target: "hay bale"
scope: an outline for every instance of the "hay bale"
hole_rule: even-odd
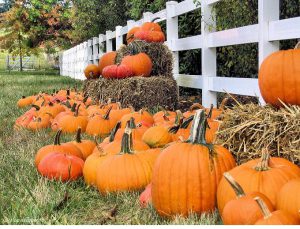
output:
[[[178,102],[178,88],[176,82],[173,78],[158,76],[153,76],[151,77],[133,77],[125,79],[110,79],[100,78],[97,80],[86,80],[84,83],[84,87],[83,91],[88,95],[95,101],[104,101],[110,98],[114,101],[121,102],[122,106],[127,106],[132,105],[135,109],[148,108],[153,108],[158,106],[162,106],[171,109],[176,109]]]
[[[173,76],[172,72],[174,59],[172,51],[165,44],[161,43],[148,43],[144,41],[138,40],[131,42],[128,46],[124,45],[122,46],[117,50],[116,63],[120,63],[123,57],[130,54],[135,53],[145,52],[151,59],[153,64],[151,76],[157,76],[168,77],[172,78]]]
[[[260,157],[263,148],[267,147],[271,155],[285,158],[300,166],[300,106],[286,106],[278,110],[270,106],[264,106],[264,107],[254,104],[245,104],[247,105],[237,104],[239,105],[225,111],[222,117],[223,121],[220,127],[219,133],[217,135],[217,143],[223,143],[234,155],[238,163],[240,164],[252,159]]]

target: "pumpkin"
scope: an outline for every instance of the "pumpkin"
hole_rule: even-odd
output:
[[[260,208],[264,216],[264,217],[258,220],[255,224],[256,225],[298,225],[300,224],[300,220],[292,215],[284,211],[280,210],[279,210],[272,212],[270,210],[266,204],[260,197],[256,197],[255,200]]]
[[[100,72],[98,66],[94,64],[89,64],[84,70],[84,74],[87,79],[95,79],[99,78],[100,74]]]
[[[28,123],[27,128],[31,130],[36,131],[41,129],[50,127],[50,125],[51,115],[47,113],[48,114],[39,115],[35,117]]]
[[[152,201],[151,192],[151,183],[147,185],[144,191],[140,194],[139,199],[140,206],[144,208],[148,206],[151,202]]]
[[[277,195],[276,202],[276,209],[282,210],[287,212],[294,216],[299,218],[300,220],[300,197],[299,193],[300,189],[300,178],[298,178],[290,181],[285,184],[281,189]]]
[[[172,140],[172,141],[176,141],[180,140],[184,141],[188,140],[190,133],[190,129],[188,128],[194,117],[192,116],[191,116],[188,118],[179,125],[174,125],[174,126],[169,128],[168,132],[171,134]],[[206,137],[208,134],[208,130],[206,133]]]
[[[50,179],[65,181],[75,180],[82,176],[82,171],[84,163],[84,161],[80,158],[73,155],[69,155],[55,152],[51,152],[53,153],[50,153],[42,159],[38,166],[38,170],[40,174]]]
[[[152,148],[162,147],[166,145],[172,141],[172,137],[168,131],[168,129],[162,126],[154,126],[147,129],[142,138],[142,140],[146,143]]]
[[[217,187],[223,173],[231,169],[235,166],[235,162],[231,153],[226,149],[219,145],[208,144],[205,140],[206,124],[206,116],[204,110],[198,110],[195,114],[193,122],[191,135],[188,141],[184,142],[176,142],[165,148],[160,154],[155,163],[152,179],[152,199],[153,205],[159,215],[171,217],[178,214],[185,216],[192,212],[199,214],[215,210]]]
[[[133,76],[133,73],[131,69],[127,66],[123,64],[119,65],[110,65],[105,67],[102,71],[102,75],[104,78],[113,79],[121,79]]]
[[[87,117],[79,114],[79,109],[81,105],[80,103],[77,107],[75,112],[73,113],[64,115],[59,121],[58,125],[62,130],[63,132],[68,133],[76,133],[79,127],[80,129],[81,127],[82,132],[85,132],[88,122]]]
[[[51,115],[52,118],[54,118],[61,112],[65,111],[64,105],[63,107],[61,104],[49,102],[48,105],[44,106],[39,109],[38,114],[43,115],[43,114],[47,114]]]
[[[140,27],[134,27],[130,29],[127,34],[126,37],[127,44],[128,44],[134,40],[135,38],[134,39],[134,35],[139,29],[140,31]]]
[[[262,63],[260,67],[258,79],[259,87],[262,96],[265,102],[277,107],[284,105],[281,102],[281,101],[287,104],[296,105],[300,105],[300,90],[297,88],[300,83],[300,47],[299,42],[294,50],[283,50],[275,52],[267,57]]]
[[[15,123],[14,128],[17,129],[21,127],[27,128],[28,124],[35,118],[37,114],[37,109],[38,111],[39,107],[35,108],[37,107],[32,107],[32,108],[16,119]]]
[[[283,186],[285,184],[289,181],[295,178],[300,177],[300,168],[294,164],[287,160],[283,158],[271,157],[265,148],[262,152],[262,157],[259,159],[251,160],[231,170],[230,173],[234,178],[243,188],[246,193],[257,191],[262,193],[269,198],[273,205],[276,206],[276,196],[277,194]],[[217,196],[219,212],[222,214],[225,204],[229,201],[235,198],[236,195],[226,180],[223,178],[219,184]]]
[[[141,111],[131,113],[129,114],[124,115],[121,119],[121,128],[125,128],[127,124],[128,121],[133,117],[136,123],[140,123],[143,125],[141,126],[147,127],[152,126],[154,124],[154,120],[151,114],[144,109],[139,110]]]
[[[64,154],[73,155],[78,157],[83,158],[83,156],[79,148],[74,145],[75,144],[70,143],[66,143],[60,144],[60,139],[62,131],[60,130],[56,133],[55,137],[54,144],[44,146],[37,151],[35,158],[35,164],[37,168],[39,164],[42,159],[47,155],[52,152],[59,152]]]
[[[129,67],[132,71],[134,76],[138,76],[149,77],[151,73],[152,69],[152,62],[149,56],[145,53],[138,53],[140,54],[130,55],[123,57],[122,62],[121,60],[121,65],[125,65]]]
[[[95,137],[95,141],[97,145],[98,146],[102,148],[103,148],[107,145],[115,140],[116,133],[117,133],[121,126],[121,122],[119,121],[115,126],[110,133],[110,135],[103,140],[102,143],[98,144],[96,139]],[[97,151],[97,148],[94,148],[94,151]]]
[[[72,143],[80,149],[82,153],[84,161],[90,154],[91,154],[96,146],[96,143],[94,141],[88,140],[82,140],[81,137],[81,128],[78,128],[76,136],[76,140],[71,142]]]
[[[146,160],[141,157],[133,150],[131,130],[127,129],[124,134],[122,141],[120,153],[109,157],[104,162],[100,164],[97,170],[97,186],[100,192],[104,194],[108,192],[130,191],[139,190],[143,188],[150,182],[152,173],[151,172],[151,168]]]
[[[153,119],[156,125],[159,123],[163,122],[163,120],[164,122],[166,117],[169,118],[175,118],[176,116],[176,112],[172,111],[165,110],[163,107],[162,110],[158,112],[153,115]]]
[[[194,115],[196,112],[196,110],[203,109],[205,109],[202,105],[198,103],[194,103],[189,109],[189,110],[183,113],[183,115],[185,118],[189,118],[189,117]]]
[[[84,164],[83,171],[83,173],[84,179],[87,185],[94,186],[96,187],[96,180],[97,170],[98,166],[109,156],[114,154],[109,154],[105,152],[104,151],[102,148],[97,146],[98,151],[93,153],[89,156],[87,158]]]
[[[131,117],[130,120],[127,121],[127,126],[132,129],[132,135],[134,140],[142,140],[142,137],[145,132],[148,129],[142,126],[143,125],[136,126],[135,121],[133,117]],[[121,140],[125,130],[124,128],[118,130],[115,136],[115,140]]]
[[[236,194],[236,198],[228,202],[225,206],[222,213],[222,220],[225,225],[252,225],[259,219],[263,217],[263,215],[259,207],[254,199],[255,197],[259,197],[264,200],[270,210],[273,211],[274,207],[270,201],[264,194],[257,192],[253,192],[245,194],[244,190],[242,188],[234,179],[228,172],[224,173],[224,177],[230,185]]]
[[[157,23],[155,23],[155,19],[156,20],[160,18],[155,18],[150,22],[146,22],[142,24],[141,29],[141,30],[148,31],[162,31],[160,25]]]
[[[86,133],[93,136],[105,137],[109,135],[111,131],[115,126],[117,122],[118,121],[111,118],[110,117],[110,112],[112,108],[111,106],[107,111],[105,115],[97,115],[91,118],[87,124]]]
[[[226,103],[228,102],[228,98],[224,98],[221,103],[219,107],[220,108],[213,108],[213,106],[212,104],[210,109],[206,109],[207,112],[212,113],[208,116],[210,116],[210,119],[214,120],[218,118],[223,112],[225,108]]]
[[[160,42],[164,42],[165,40],[165,36],[163,32],[159,31],[143,30],[141,29],[135,33],[134,36],[135,39],[143,40],[150,43],[152,42],[156,42],[156,43]]]
[[[102,74],[103,69],[107,66],[112,65],[116,64],[115,63],[115,59],[117,54],[115,51],[110,51],[112,52],[108,52],[102,55],[102,56],[99,60],[99,64],[98,66],[100,74]]]
[[[29,97],[22,96],[22,98],[18,100],[17,105],[20,109],[21,108],[31,105],[33,102],[33,97],[31,96],[27,96]]]

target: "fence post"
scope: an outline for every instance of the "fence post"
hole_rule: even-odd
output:
[[[112,51],[112,46],[113,48],[112,44],[112,40],[111,37],[112,31],[108,30],[110,31],[106,31],[106,52],[108,52]]]
[[[98,64],[99,47],[99,41],[98,37],[93,37],[93,48],[92,46],[93,50],[93,64]]]
[[[265,58],[272,53],[279,50],[279,41],[274,41],[270,42],[268,38],[269,38],[269,22],[275,20],[279,20],[279,11],[280,11],[279,7],[280,5],[279,0],[259,0],[258,3],[258,10],[259,32],[259,67]],[[260,93],[259,98],[259,100],[262,105],[266,104],[265,103]]]
[[[92,64],[93,62],[93,49],[92,45],[93,43],[91,39],[90,38],[87,42],[87,56],[88,64]]]
[[[167,43],[171,50],[173,50],[173,46],[174,40],[178,39],[178,16],[174,17],[172,17],[175,7],[178,3],[179,2],[173,1],[169,1],[167,2],[166,3],[166,18],[167,38]],[[175,52],[173,52],[174,58],[174,66],[173,70],[174,78],[176,79],[177,74],[179,74],[179,52],[177,51]]]
[[[115,30],[116,32],[116,49],[118,49],[123,43],[123,35],[121,34],[122,26],[116,26]]]
[[[215,107],[217,104],[217,93],[209,90],[212,84],[212,77],[216,76],[217,67],[216,58],[216,48],[209,48],[207,42],[207,37],[210,32],[215,28],[215,23],[213,11],[211,5],[209,5],[207,0],[203,0],[201,3],[201,12],[202,16],[201,25],[201,32],[203,45],[202,50],[202,80],[203,84],[202,91],[202,106],[209,107],[212,103]]]
[[[104,41],[105,43],[106,38],[104,34],[99,34],[99,50],[98,57],[100,60],[101,56],[105,53]]]

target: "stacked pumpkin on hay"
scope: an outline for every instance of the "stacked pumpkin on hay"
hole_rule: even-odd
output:
[[[159,25],[153,22],[148,22],[139,27],[135,27],[128,32],[127,37],[127,45],[123,45],[115,52],[110,52],[103,55],[99,61],[99,65],[88,65],[84,72],[87,78],[84,84],[84,92],[88,94],[94,101],[103,101],[107,98],[111,98],[114,101],[120,102],[124,106],[132,106],[136,109],[149,108],[160,106],[167,107],[174,110],[178,102],[178,88],[176,82],[173,78],[172,70],[173,68],[173,57],[172,53],[164,43],[165,37]]]

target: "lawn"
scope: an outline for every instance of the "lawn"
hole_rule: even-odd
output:
[[[139,193],[124,193],[116,195],[101,196],[96,189],[87,187],[82,179],[76,182],[68,183],[53,182],[41,177],[37,172],[34,166],[34,156],[37,150],[44,145],[52,143],[53,136],[53,132],[46,130],[34,133],[26,130],[17,131],[13,129],[13,125],[16,118],[22,114],[24,110],[18,109],[16,105],[17,100],[23,95],[27,96],[36,93],[40,91],[51,92],[55,89],[65,88],[76,85],[80,86],[82,81],[77,81],[67,77],[63,77],[49,73],[45,74],[44,72],[16,73],[7,74],[6,72],[0,72],[0,118],[1,122],[0,129],[0,204],[0,224],[220,224],[221,222],[217,213],[214,214],[198,216],[192,214],[187,220],[177,216],[173,221],[160,218],[152,207],[141,209],[138,202]],[[70,140],[74,136],[64,136],[64,140]],[[110,217],[113,209],[116,209],[114,217]]]

